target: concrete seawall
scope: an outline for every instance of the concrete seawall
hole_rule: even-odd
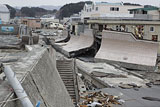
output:
[[[22,85],[26,92],[29,97],[29,98],[34,105],[39,101],[41,101],[41,107],[74,107],[72,103],[71,99],[64,85],[56,68],[55,51],[51,48],[49,48],[45,50],[41,56],[33,66],[31,70],[26,74],[22,82]],[[13,101],[11,102],[6,103],[1,107],[22,107],[22,106],[19,100],[15,101]],[[9,97],[7,98],[11,99],[16,97],[15,96],[14,93],[10,93]]]

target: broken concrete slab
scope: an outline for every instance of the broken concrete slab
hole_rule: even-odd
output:
[[[80,69],[80,71],[87,72],[85,73],[89,75],[85,77],[89,79],[91,78],[89,77],[94,77],[91,79],[95,79],[93,78],[100,80],[101,83],[105,85],[107,84],[112,87],[120,85],[121,83],[126,84],[131,84],[133,83],[137,85],[138,86],[146,87],[146,83],[150,82],[149,81],[145,79],[140,78],[125,71],[126,70],[119,69],[115,67],[105,63],[98,63],[84,62],[77,59],[76,62],[78,69]],[[94,68],[104,68],[102,69],[96,69],[96,72],[100,73],[98,74],[99,76],[100,74],[101,73],[105,75],[106,74],[122,75],[122,77],[117,77],[115,76],[111,78],[103,77],[104,78],[100,77],[97,77],[92,75],[92,71],[94,74],[95,70]]]
[[[119,74],[109,73],[101,72],[97,71],[93,71],[91,74],[92,76],[104,78],[104,77],[109,78],[127,78],[127,76],[121,74],[117,75]]]
[[[149,70],[154,70],[155,68],[157,56],[158,47],[158,43],[150,41],[138,40],[137,40],[130,35],[132,34],[124,34],[124,32],[117,32],[119,33],[112,31],[103,31],[102,34],[102,41],[101,46],[95,57],[96,61],[100,61],[104,62],[113,63],[119,64],[121,66],[132,69]],[[110,35],[111,34],[113,35]]]
[[[0,35],[0,46],[12,45],[16,45],[20,43],[21,42],[21,38],[20,40],[16,35]]]
[[[61,38],[55,39],[55,43],[57,43],[68,42],[70,39],[70,34],[68,30],[64,30],[63,29]]]
[[[87,29],[83,34],[82,32],[80,36],[71,36],[70,40],[66,43],[67,44],[62,46],[61,43],[57,44],[53,44],[54,49],[55,48],[68,57],[72,57],[77,55],[83,53],[91,48],[94,42],[93,30],[89,29]]]

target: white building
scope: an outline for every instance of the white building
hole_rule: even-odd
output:
[[[80,12],[81,18],[82,19],[86,17],[133,17],[133,14],[130,14],[128,10],[129,9],[139,8],[143,8],[144,6],[128,5],[123,5],[123,3],[116,3],[100,2],[94,2],[96,3],[89,4],[85,4],[83,10]]]
[[[160,20],[160,8],[159,7],[149,6],[144,6],[144,8],[140,8],[130,9],[129,8],[130,14],[134,14],[135,17],[141,17],[143,19],[156,20]]]
[[[48,18],[39,18],[41,19],[41,23],[52,22],[54,22],[59,23],[59,19],[55,19],[55,17],[52,17]]]
[[[2,23],[6,23],[9,22],[10,18],[10,13],[8,9],[5,5],[0,4],[0,21],[1,19]]]

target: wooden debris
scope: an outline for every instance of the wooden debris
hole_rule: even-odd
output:
[[[113,107],[113,105],[121,105],[121,103],[117,100],[119,100],[121,99],[117,96],[110,95],[106,93],[104,93],[100,91],[98,92],[86,93],[86,95],[85,96],[81,96],[82,101],[83,100],[80,104],[79,102],[79,107],[92,107],[91,104],[94,107],[95,107],[94,105],[96,104],[97,104],[96,107],[108,107]]]

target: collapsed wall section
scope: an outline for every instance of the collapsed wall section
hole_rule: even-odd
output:
[[[56,43],[52,45],[55,49],[59,51],[68,57],[74,57],[83,53],[86,51],[88,51],[92,47],[94,43],[94,39],[93,30],[91,29],[86,29],[84,33],[80,33],[82,34],[79,36],[71,36],[70,40],[66,43]]]
[[[124,67],[131,69],[150,70],[154,70],[155,68],[157,56],[158,44],[154,42],[142,40],[136,40],[132,39],[132,37],[129,33],[128,35],[123,33],[124,32],[103,31],[102,34],[102,39],[101,46],[95,57],[96,61],[103,61],[116,63]]]

